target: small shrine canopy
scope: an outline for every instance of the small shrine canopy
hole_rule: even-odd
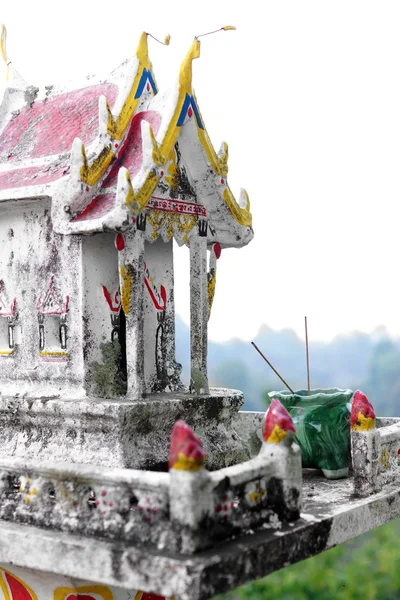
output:
[[[192,86],[192,61],[200,56],[200,41],[195,39],[181,66],[176,83],[170,89],[159,91],[148,54],[147,33],[142,33],[135,56],[121,64],[104,82],[90,77],[80,88],[46,86],[42,91],[25,83],[9,63],[10,75],[0,110],[0,200],[52,197],[53,226],[58,233],[70,234],[127,230],[142,211],[147,217],[146,237],[150,242],[160,236],[166,241],[174,237],[179,244],[187,243],[194,225],[200,220],[207,220],[209,244],[217,242],[223,247],[242,247],[253,238],[250,204],[246,191],[242,189],[237,203],[228,184],[228,147],[225,141],[217,153],[209,138]],[[1,51],[6,64],[5,31],[3,27]]]

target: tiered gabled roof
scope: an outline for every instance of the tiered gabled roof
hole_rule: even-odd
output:
[[[44,93],[29,86],[6,90],[0,115],[0,200],[45,196],[53,197],[52,213],[55,230],[65,234],[128,229],[141,211],[146,211],[148,225],[145,235],[151,240],[161,236],[166,240],[175,237],[179,243],[186,243],[197,220],[208,217],[210,242],[218,242],[224,246],[242,246],[253,238],[250,204],[246,193],[243,189],[238,204],[227,183],[228,148],[224,142],[218,154],[214,149],[206,130],[192,87],[192,61],[200,56],[200,41],[195,39],[181,66],[177,83],[169,90],[158,92],[147,48],[147,33],[142,33],[135,57],[125,62],[104,81],[88,80],[83,87],[71,89],[45,88]]]

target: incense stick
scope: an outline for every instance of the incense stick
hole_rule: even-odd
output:
[[[264,355],[253,341],[251,343],[257,351],[267,363],[270,367],[284,384],[290,391],[293,395],[295,393],[292,389],[278,372]]]
[[[307,318],[305,315],[305,330],[306,350],[306,355],[307,373],[308,393],[309,396],[310,394],[310,378],[309,359],[308,336]]]

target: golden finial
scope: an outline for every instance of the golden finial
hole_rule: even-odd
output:
[[[146,35],[151,37],[159,43],[163,45],[164,45],[168,46],[170,43],[170,39],[171,39],[169,34],[166,35],[163,42],[158,39],[150,33],[146,32]]]
[[[192,61],[200,56],[200,41],[196,38],[195,38],[186,56],[181,65],[180,70],[180,85],[189,91],[191,89],[192,75]]]
[[[2,23],[1,27],[0,46],[0,50],[1,56],[7,68],[6,75],[6,81],[8,81],[9,77],[9,66],[11,61],[9,61],[7,56],[6,49],[6,39],[7,33],[6,28]]]
[[[226,25],[228,26],[224,26],[217,30],[198,35],[195,39],[197,39],[204,36],[216,33],[220,31],[225,31],[236,30],[236,27],[231,25]]]

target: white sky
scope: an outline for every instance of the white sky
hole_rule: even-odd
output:
[[[354,329],[369,331],[383,323],[394,336],[400,334],[399,237],[400,157],[400,6],[398,0],[373,1],[363,0],[273,0],[240,2],[221,0],[152,2],[75,0],[60,2],[40,0],[1,1],[0,19],[8,28],[8,54],[19,72],[32,84],[49,84],[98,72],[106,73],[135,51],[142,29],[162,38],[167,32],[172,36],[169,48],[149,40],[150,53],[159,88],[172,83],[193,36],[230,24],[237,26],[237,32],[223,32],[202,39],[202,57],[194,63],[194,86],[209,134],[217,149],[224,138],[230,145],[230,185],[237,198],[241,186],[250,194],[255,238],[246,249],[224,251],[218,265],[217,289],[209,329],[210,339],[251,338],[263,322],[274,328],[293,327],[302,335],[304,314],[308,314],[310,339],[326,339]],[[188,320],[188,266],[184,247],[177,258],[178,281],[176,296],[177,311]]]

